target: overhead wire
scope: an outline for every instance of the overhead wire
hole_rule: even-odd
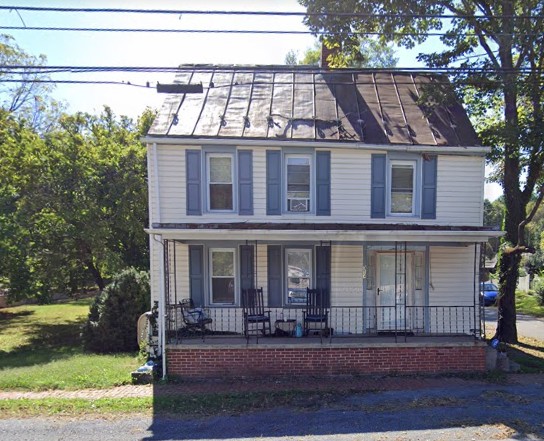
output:
[[[0,10],[16,10],[38,12],[57,12],[64,13],[68,12],[89,13],[113,13],[146,14],[185,15],[228,15],[251,16],[270,16],[319,17],[339,17],[372,18],[378,17],[389,18],[448,19],[459,18],[496,19],[542,19],[543,15],[520,14],[487,16],[489,15],[458,14],[425,14],[383,13],[376,14],[368,13],[327,11],[319,12],[285,11],[254,11],[232,10],[204,10],[182,9],[149,9],[127,8],[98,8],[64,7],[48,7],[26,6],[12,5],[14,6],[0,6]]]
[[[71,32],[91,32],[136,33],[169,33],[192,34],[259,34],[282,35],[342,35],[346,34],[355,35],[378,36],[386,35],[389,36],[424,36],[433,37],[451,35],[451,32],[392,32],[348,31],[344,32],[340,31],[309,31],[285,30],[239,29],[185,29],[163,28],[106,28],[84,27],[60,27],[38,26],[0,26],[1,30]],[[512,33],[494,33],[495,36],[508,36],[515,35],[529,37],[534,37],[541,36],[541,33],[514,32]],[[474,36],[478,36],[478,34],[473,32],[463,32],[455,35]]]

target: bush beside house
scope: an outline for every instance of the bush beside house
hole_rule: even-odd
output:
[[[91,306],[88,319],[83,328],[82,336],[85,349],[101,353],[107,353],[133,351],[138,349],[136,324],[139,316],[150,308],[150,296],[149,273],[142,271],[138,271],[132,267],[116,275],[113,280],[95,299]]]

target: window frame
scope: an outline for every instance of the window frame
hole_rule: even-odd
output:
[[[232,213],[236,211],[237,205],[235,183],[236,185],[236,169],[235,164],[236,158],[236,154],[232,152],[211,152],[207,151],[204,152],[205,158],[205,173],[206,181],[205,179],[206,191],[206,211],[210,213]],[[217,183],[211,183],[211,159],[214,158],[228,157],[231,161],[231,182],[230,182],[232,193],[232,209],[211,209],[211,185],[216,184],[223,184],[219,182]]]
[[[237,251],[237,247],[210,247],[208,250],[208,297],[210,306],[234,306],[238,305],[238,295],[237,288],[239,283],[238,276],[238,260],[239,256]],[[214,302],[213,291],[214,268],[213,267],[213,252],[231,252],[233,257],[233,275],[227,277],[229,278],[233,277],[234,283],[234,294],[232,302]],[[225,276],[215,276],[218,278],[228,278]]]
[[[282,188],[283,192],[282,197],[282,210],[284,214],[304,215],[315,214],[316,203],[315,198],[315,189],[316,185],[315,180],[315,150],[309,153],[307,152],[288,151],[283,153],[282,162]],[[310,171],[309,182],[309,193],[308,197],[309,205],[309,210],[305,211],[293,211],[289,210],[288,185],[288,163],[290,158],[301,158],[308,159]]]
[[[386,183],[386,213],[387,217],[395,217],[416,218],[421,216],[421,188],[422,182],[421,173],[421,162],[419,158],[409,157],[391,157],[387,156]],[[413,170],[412,183],[412,208],[411,212],[403,213],[392,212],[393,175],[392,170],[395,165],[411,165]]]
[[[283,293],[283,304],[287,307],[306,307],[306,301],[302,302],[289,302],[289,271],[288,256],[290,251],[300,251],[310,253],[309,263],[310,262],[309,288],[312,288],[312,285],[315,281],[315,271],[314,267],[315,251],[313,247],[295,246],[286,246],[284,249],[284,262],[283,285],[284,286]]]

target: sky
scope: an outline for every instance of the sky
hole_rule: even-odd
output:
[[[17,44],[29,54],[47,56],[47,65],[102,66],[151,66],[172,67],[183,64],[283,64],[287,53],[294,49],[301,57],[306,49],[313,46],[315,39],[310,35],[169,33],[71,32],[66,31],[0,30],[13,36]],[[307,31],[300,17],[277,17],[206,15],[171,15],[33,12],[32,11],[0,10],[0,26],[92,27],[194,29],[248,29],[263,30],[286,29],[296,31]],[[124,85],[57,85],[53,95],[57,100],[65,101],[70,112],[80,111],[99,114],[104,105],[110,106],[116,114],[137,118],[146,107],[159,108],[165,96],[156,93],[156,89]],[[305,11],[295,0],[147,0],[91,0],[0,0],[0,6],[27,6],[199,10],[226,10]],[[174,74],[144,73],[110,73],[83,73],[58,75],[54,79],[79,80],[111,80],[140,85],[172,82]],[[398,49],[399,67],[412,67],[423,66],[415,58],[425,47],[412,50]],[[501,194],[500,187],[495,184],[486,184],[486,197],[493,200]],[[426,49],[439,44],[437,40],[426,43]]]

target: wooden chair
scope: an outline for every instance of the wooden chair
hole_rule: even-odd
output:
[[[271,332],[270,310],[265,310],[264,302],[263,291],[262,287],[257,289],[253,288],[242,290],[242,301],[244,325],[244,334],[248,343],[250,332],[255,332],[258,340],[259,334],[267,335],[267,329],[270,336]]]
[[[326,301],[326,291],[319,289],[311,289],[307,288],[307,294],[306,299],[307,301],[306,308],[303,312],[304,331],[304,335],[308,335],[311,330],[318,330],[322,341],[324,331],[328,329],[328,311]]]
[[[184,299],[179,302],[181,311],[181,315],[184,326],[183,330],[184,329],[190,332],[199,331],[204,341],[206,330],[206,326],[212,323],[214,321],[212,319],[206,316],[204,309],[200,308],[195,308],[194,304],[192,299]]]

